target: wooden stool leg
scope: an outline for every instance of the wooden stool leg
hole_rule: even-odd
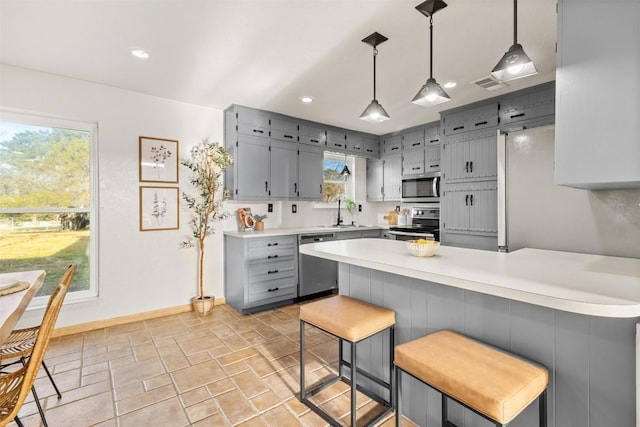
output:
[[[396,411],[395,418],[395,427],[400,427],[401,423],[401,416],[402,418],[401,411],[401,369],[396,366],[395,369],[395,413]]]
[[[352,341],[351,346],[351,382],[352,380],[351,389],[351,426],[356,427],[357,423],[356,422],[357,418],[356,415],[356,400],[357,380],[356,375],[357,371],[356,364],[356,343]]]

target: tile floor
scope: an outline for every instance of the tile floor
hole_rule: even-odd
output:
[[[52,340],[45,359],[63,395],[59,400],[43,372],[35,382],[50,427],[100,426],[104,427],[155,426],[326,426],[326,422],[299,402],[296,396],[299,391],[299,304],[251,315],[241,315],[228,305],[218,305],[210,317],[200,319],[192,313],[185,313],[63,337]],[[336,339],[314,328],[307,327],[307,380],[310,385],[334,376],[337,370],[338,348]],[[316,398],[327,410],[348,422],[349,403],[348,386],[338,383],[318,393]],[[28,427],[42,425],[33,400],[30,396],[20,412],[21,421]],[[359,420],[363,422],[378,410],[378,404],[361,394],[357,399]],[[388,416],[378,424],[387,427],[393,425],[393,416]],[[403,418],[403,425],[414,425]]]

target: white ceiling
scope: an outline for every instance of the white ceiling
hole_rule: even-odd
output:
[[[448,91],[453,100],[432,109],[411,104],[411,100],[428,77],[429,20],[414,9],[419,0],[0,0],[0,62],[117,87],[221,110],[234,103],[278,112],[347,128],[380,134],[439,119],[439,111],[555,79],[556,0],[520,0],[518,4],[518,39],[539,70],[539,75],[511,82],[508,88],[490,92],[471,83],[487,75],[513,41],[513,0],[447,0],[449,6],[434,15],[434,76],[438,82],[457,80],[458,86]],[[377,125],[357,119],[372,98],[372,48],[360,41],[375,30],[390,39],[378,47],[377,68],[377,97],[392,119]],[[149,60],[136,59],[128,52],[131,46],[143,47],[152,53]],[[316,100],[305,106],[297,99],[302,95],[312,95]]]

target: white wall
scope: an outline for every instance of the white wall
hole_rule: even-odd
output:
[[[99,193],[99,272],[100,300],[67,305],[61,314],[58,325],[64,326],[186,304],[196,292],[196,249],[179,249],[178,242],[188,234],[188,212],[181,211],[181,229],[169,231],[139,232],[138,137],[142,135],[180,140],[180,156],[185,158],[190,147],[207,136],[222,142],[223,117],[222,111],[186,104],[115,88],[4,65],[0,65],[0,106],[60,116],[71,119],[98,123]],[[206,290],[215,295],[222,296],[223,263],[221,258],[222,238],[220,232],[209,241],[207,256]],[[41,310],[25,314],[25,323],[41,319]],[[181,189],[187,189],[186,170],[180,169]]]

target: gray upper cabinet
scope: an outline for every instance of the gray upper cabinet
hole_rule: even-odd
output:
[[[500,101],[500,126],[501,130],[506,131],[518,130],[555,123],[555,85],[553,81],[549,83],[532,88],[505,95]]]
[[[346,148],[346,134],[344,131],[332,129],[328,129],[326,132],[327,138],[326,148],[330,151],[343,152]]]
[[[605,2],[595,2],[580,0],[559,0],[558,5],[558,46],[556,79],[555,180],[557,184],[588,189],[611,189],[640,188],[640,121],[638,117],[640,109],[640,91],[637,86],[640,73],[640,8],[639,1],[613,0]],[[598,23],[595,31],[593,23]]]
[[[346,133],[346,151],[349,153],[359,155],[363,155],[363,139],[362,135],[355,134],[351,133]]]
[[[298,150],[297,146],[286,142],[272,141],[270,149],[270,177],[269,194],[270,198],[278,200],[297,199],[298,187],[297,181],[298,177]]]
[[[298,126],[297,122],[278,118],[271,118],[270,121],[270,136],[272,139],[294,143],[298,143]]]
[[[300,200],[308,200],[317,201],[323,199],[323,164],[324,158],[323,149],[320,147],[306,146],[302,145],[299,147],[298,162],[299,168],[298,172],[299,176],[298,196]]]
[[[238,136],[234,157],[234,165],[233,169],[236,185],[234,193],[234,197],[241,200],[266,200],[269,196],[270,164],[270,146],[268,138],[255,137],[246,135]]]
[[[237,132],[241,134],[268,138],[270,129],[269,118],[267,112],[239,107],[236,113],[237,123]]]
[[[425,144],[425,136],[424,129],[419,129],[403,134],[402,139],[402,144],[403,150],[412,150],[424,148]]]
[[[376,159],[367,159],[367,201],[383,201],[384,199],[383,189],[384,183],[383,179],[384,175],[384,161]]]
[[[326,138],[326,132],[324,128],[317,127],[309,125],[301,124],[299,127],[299,142],[302,144],[323,147],[325,146]]]
[[[442,148],[442,166],[443,180],[450,182],[476,180],[489,180],[497,178],[497,134],[495,129],[486,131],[468,133],[445,138],[445,141]]]
[[[391,155],[392,156],[398,155],[401,153],[402,145],[402,135],[392,135],[384,137],[383,142],[383,150],[382,155],[387,156]]]
[[[365,136],[363,139],[363,144],[364,156],[368,158],[379,158],[379,138]]]
[[[383,185],[384,201],[400,201],[401,197],[402,160],[402,156],[399,154],[395,156],[387,156],[384,158]]]
[[[440,144],[440,124],[438,123],[435,125],[431,125],[425,129],[425,146],[431,146],[435,145]]]
[[[402,176],[421,175],[425,173],[425,152],[424,148],[419,150],[405,151],[402,156]]]
[[[498,112],[499,104],[495,102],[452,112],[443,115],[442,121],[445,135],[449,136],[467,132],[480,130],[497,126],[499,122],[499,117]]]

